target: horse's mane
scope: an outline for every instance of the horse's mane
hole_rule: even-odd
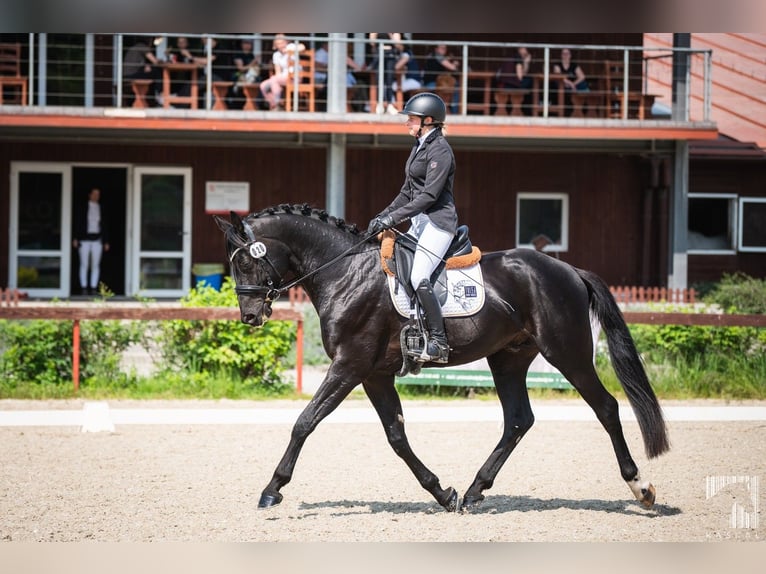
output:
[[[359,235],[360,231],[355,224],[348,224],[342,218],[338,218],[329,214],[325,210],[314,208],[307,204],[279,204],[281,205],[266,208],[256,213],[250,214],[246,219],[255,219],[284,214],[304,216],[332,225],[344,231],[354,235]]]

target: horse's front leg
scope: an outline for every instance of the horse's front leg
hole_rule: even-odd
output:
[[[299,416],[293,427],[290,440],[286,450],[275,470],[271,480],[262,493],[258,504],[259,508],[271,507],[280,503],[283,497],[279,490],[291,480],[295,465],[299,454],[307,438],[320,422],[336,408],[348,395],[353,388],[361,381],[360,377],[348,374],[337,362],[333,362],[330,367],[325,378],[312,399]]]
[[[409,467],[423,488],[427,490],[436,500],[443,507],[448,511],[453,512],[457,509],[458,495],[454,488],[442,489],[438,477],[423,464],[413,452],[405,434],[403,413],[400,399],[394,385],[394,375],[380,375],[371,377],[363,384],[364,389],[375,409],[383,425],[389,443],[395,452]]]

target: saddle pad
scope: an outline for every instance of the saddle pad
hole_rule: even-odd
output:
[[[475,314],[482,308],[485,300],[485,293],[480,265],[476,264],[466,268],[447,270],[447,297],[445,302],[442,306],[442,313],[444,317],[463,317]],[[405,317],[409,317],[411,312],[410,301],[403,287],[399,286],[397,293],[397,278],[392,276],[387,276],[390,294],[393,302],[399,314]]]

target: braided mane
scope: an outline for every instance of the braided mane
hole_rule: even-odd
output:
[[[269,207],[247,217],[255,219],[271,216],[284,214],[305,216],[314,219],[333,225],[340,229],[353,235],[359,235],[360,231],[355,224],[348,224],[341,218],[337,218],[330,215],[324,210],[313,208],[309,204],[281,204],[277,206]]]

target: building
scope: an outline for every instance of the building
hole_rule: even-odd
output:
[[[102,280],[119,296],[179,297],[191,288],[193,263],[225,263],[223,239],[210,214],[231,209],[253,212],[280,203],[307,203],[362,226],[392,198],[402,184],[402,166],[411,145],[400,116],[374,113],[382,94],[373,80],[356,109],[366,106],[373,111],[347,111],[344,65],[330,64],[326,101],[316,103],[318,111],[266,111],[258,109],[216,109],[212,84],[198,82],[202,101],[198,108],[132,106],[132,82],[122,80],[122,55],[137,39],[106,34],[68,35],[36,34],[0,38],[5,43],[21,43],[23,70],[30,83],[27,105],[0,105],[0,218],[7,222],[9,234],[0,239],[0,285],[18,286],[34,297],[68,297],[76,290],[76,254],[71,247],[72,210],[93,184],[103,189],[102,203],[109,216],[112,249],[103,264]],[[710,110],[709,73],[699,84],[704,102],[700,117],[691,116],[693,83],[684,87],[670,115],[651,113],[663,99],[644,87],[647,51],[641,34],[528,34],[523,36],[469,35],[407,37],[414,56],[423,61],[434,42],[445,42],[461,61],[459,113],[448,116],[449,136],[457,157],[456,198],[462,221],[470,226],[473,243],[485,251],[532,245],[532,239],[541,232],[554,240],[545,251],[577,266],[597,271],[610,284],[682,286],[710,276],[710,264],[686,252],[687,197],[700,179],[689,150],[718,142],[719,132],[706,110]],[[496,116],[493,77],[500,62],[509,57],[519,41],[531,47],[535,85],[522,115]],[[562,46],[572,46],[592,84],[582,118],[565,111],[550,68]],[[366,50],[364,35],[333,35],[330,50],[364,61]],[[694,61],[711,57],[709,48],[669,47],[654,50],[695,70]],[[629,64],[612,82],[629,88],[623,97],[607,97],[605,61]],[[732,266],[755,273],[766,268],[763,251],[753,252],[752,262],[739,250]],[[256,33],[251,38],[268,58],[273,35]],[[218,44],[235,53],[240,37],[220,35]],[[311,48],[318,39],[308,34],[290,34]],[[155,53],[160,54],[171,39],[157,38]],[[764,167],[753,161],[753,177]]]

